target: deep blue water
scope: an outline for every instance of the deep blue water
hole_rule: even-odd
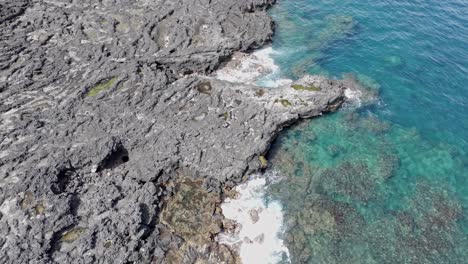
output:
[[[282,201],[287,219],[285,239],[290,250],[292,263],[468,263],[468,1],[402,0],[383,1],[357,0],[340,1],[326,0],[281,0],[270,12],[278,26],[273,42],[275,60],[281,68],[281,77],[296,79],[306,73],[327,75],[333,79],[352,73],[363,85],[379,91],[379,102],[356,109],[349,107],[331,115],[302,123],[281,135],[270,158],[274,168],[285,175],[285,180],[271,186],[270,198]]]

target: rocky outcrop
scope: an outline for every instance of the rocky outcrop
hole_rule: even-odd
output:
[[[246,51],[264,45],[272,35],[272,23],[265,10],[273,0],[218,1],[190,0],[131,1],[107,0],[98,2],[81,0],[17,1],[6,0],[0,4],[0,101],[0,139],[0,259],[6,263],[80,263],[169,262],[174,250],[185,245],[188,239],[167,221],[161,221],[161,211],[170,212],[173,199],[179,190],[171,183],[183,176],[195,180],[209,193],[221,194],[223,188],[230,188],[241,182],[243,177],[266,166],[264,155],[277,133],[285,126],[300,118],[312,117],[336,109],[343,100],[346,83],[317,77],[305,77],[299,85],[312,85],[319,89],[309,90],[295,89],[290,86],[270,89],[218,80],[204,75],[211,72],[235,51]],[[231,252],[222,247],[218,253],[229,260]],[[219,260],[215,257],[208,260],[215,263]]]

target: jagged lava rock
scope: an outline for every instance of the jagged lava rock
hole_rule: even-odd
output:
[[[273,23],[264,10],[274,1],[266,0],[222,1],[195,0],[163,1],[86,1],[82,0],[18,1],[7,0],[0,3],[0,101],[0,255],[3,263],[122,263],[127,262],[150,263],[167,263],[166,254],[184,245],[182,236],[167,232],[167,226],[160,221],[160,213],[175,190],[169,183],[178,177],[180,170],[186,176],[202,182],[208,192],[221,192],[222,187],[232,187],[241,182],[243,177],[263,167],[258,158],[267,151],[273,139],[282,128],[300,118],[312,117],[335,109],[343,100],[345,83],[307,76],[321,91],[298,91],[288,86],[272,89],[217,80],[203,75],[212,71],[235,51],[245,51],[262,46],[271,38]]]

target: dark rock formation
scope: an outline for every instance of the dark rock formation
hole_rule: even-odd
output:
[[[175,228],[159,220],[166,203],[177,191],[170,183],[181,175],[201,181],[208,192],[220,193],[223,187],[234,187],[246,175],[264,166],[263,155],[278,132],[285,126],[302,117],[311,117],[335,109],[343,100],[343,83],[316,77],[306,77],[305,82],[313,83],[321,91],[302,91],[286,87],[270,89],[221,81],[202,75],[211,72],[235,51],[247,51],[264,45],[272,36],[272,22],[264,11],[274,0],[215,1],[203,0],[136,0],[132,1],[112,0],[97,1],[85,0],[3,0],[0,4],[0,256],[2,263],[127,263],[171,262],[166,257],[185,242],[181,234],[167,231]],[[220,248],[221,255],[229,256],[228,249]],[[215,263],[220,260],[213,257],[208,260]],[[183,261],[195,261],[189,257]]]

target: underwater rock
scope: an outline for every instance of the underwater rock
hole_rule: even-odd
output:
[[[362,162],[362,163],[346,161],[334,168],[326,169],[320,176],[320,180],[318,180],[317,192],[327,196],[340,195],[347,196],[360,201],[366,201],[370,199],[374,191],[374,186],[376,182],[372,180],[372,176],[366,164]]]
[[[272,169],[279,170],[282,177],[279,183],[273,183],[269,189],[270,199],[282,202],[285,210],[286,224],[285,236],[292,263],[362,263],[363,259],[373,263],[418,263],[463,262],[467,255],[467,251],[461,250],[466,243],[466,236],[463,230],[466,218],[460,197],[452,192],[444,177],[453,177],[447,171],[461,171],[462,159],[453,159],[453,151],[445,145],[433,145],[424,140],[412,129],[391,126],[371,115],[348,108],[326,118],[309,122],[305,125],[297,125],[279,137],[277,147],[268,158],[272,161]],[[317,134],[317,140],[310,145],[304,144],[308,140],[307,135],[312,133]],[[336,146],[342,150],[339,155],[331,160]],[[408,161],[417,157],[418,163]],[[401,174],[409,178],[402,181]],[[449,166],[457,166],[455,170]]]
[[[327,149],[329,153],[332,158],[336,158],[339,155],[340,151],[340,147],[336,145],[330,145]]]
[[[385,61],[388,66],[394,67],[401,66],[403,63],[401,57],[395,56],[389,56],[385,58]]]
[[[306,74],[315,73],[319,73],[325,75],[326,72],[320,67],[319,63],[325,56],[324,50],[328,49],[335,42],[346,38],[355,33],[358,23],[353,17],[344,15],[330,15],[325,18],[325,24],[316,35],[313,39],[315,40],[307,43],[306,48],[308,56],[298,60],[292,68],[291,71],[294,77],[299,78]]]
[[[337,244],[360,232],[360,228],[363,226],[364,220],[357,210],[352,207],[352,205],[342,202],[333,201],[324,197],[317,197],[314,199],[309,199],[300,204],[302,209],[288,212],[289,218],[288,223],[295,223],[294,225],[289,224],[285,240],[289,249],[292,263],[308,263],[309,259],[319,260],[337,248],[332,246]],[[344,261],[344,258],[338,261],[341,256],[340,254],[330,254],[330,256],[336,256],[336,260],[332,257],[324,258],[333,263],[340,263]]]

